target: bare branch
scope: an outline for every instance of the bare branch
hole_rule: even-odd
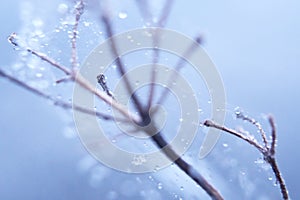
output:
[[[83,0],[80,0],[77,4],[75,8],[75,23],[73,27],[72,34],[71,43],[72,47],[71,56],[71,61],[73,70],[77,69],[78,67],[77,54],[77,50],[76,46],[78,33],[78,27],[80,19],[84,11],[84,5]]]
[[[160,148],[169,159],[173,161],[175,160],[175,164],[193,180],[201,187],[204,189],[204,190],[212,199],[217,200],[222,200],[223,198],[219,192],[198,172],[179,155],[178,155],[166,141],[163,137],[161,132],[156,133],[158,134],[153,135],[152,129],[147,129],[152,131],[149,132],[145,131],[150,135],[152,135],[151,139],[153,140],[156,145]]]
[[[284,200],[288,200],[289,198],[288,190],[287,189],[283,178],[279,170],[279,168],[277,164],[276,159],[273,157],[269,157],[268,163],[269,163],[272,168],[273,171],[276,177],[276,179],[279,183],[281,191],[282,197]]]
[[[204,121],[204,125],[208,127],[212,127],[217,129],[231,134],[245,141],[254,146],[263,154],[264,158],[264,159],[271,167],[275,176],[277,181],[279,182],[281,194],[282,194],[283,199],[288,200],[289,198],[287,189],[283,178],[278,167],[275,157],[276,139],[276,132],[274,120],[270,115],[269,120],[269,122],[271,126],[272,130],[272,142],[271,147],[266,146],[262,147],[259,143],[255,141],[250,139],[242,134],[239,133],[234,130],[228,128],[224,126],[219,125],[209,120]],[[254,125],[257,124],[256,121],[241,114],[239,117],[254,124]]]
[[[268,148],[268,143],[265,131],[263,129],[260,123],[253,118],[251,118],[245,115],[240,111],[236,112],[236,117],[239,119],[241,119],[250,123],[257,127],[257,128],[261,135],[264,143],[265,148]]]
[[[105,14],[103,14],[101,19],[102,19],[103,24],[104,24],[108,39],[109,38],[111,38],[111,50],[114,56],[116,57],[116,61],[118,70],[121,77],[124,76],[124,81],[125,85],[126,88],[129,93],[132,94],[132,98],[135,106],[139,113],[141,115],[145,114],[145,112],[141,103],[138,99],[138,98],[133,91],[133,90],[129,82],[128,78],[125,78],[127,77],[123,75],[125,74],[125,68],[122,61],[121,60],[118,53],[117,47],[113,38],[113,32],[111,24],[107,15]],[[101,12],[104,13],[106,12]]]
[[[16,40],[17,35],[16,33],[12,33],[8,38],[8,40],[14,47],[18,47],[22,49],[24,49],[33,55],[36,56],[44,61],[57,68],[64,72],[66,75],[70,75],[72,74],[71,70],[70,70],[66,67],[58,63],[54,60],[48,57],[44,54],[41,53],[34,50],[29,47],[24,47],[19,45]]]
[[[224,126],[217,124],[210,120],[206,120],[203,125],[207,126],[208,127],[212,127],[217,129],[231,134],[239,138],[240,138],[245,141],[257,148],[260,152],[264,154],[265,150],[263,147],[253,140],[246,136],[232,129],[230,129]]]
[[[78,72],[75,70],[71,70],[64,66],[54,61],[54,60],[39,52],[35,51],[28,47],[23,47],[18,44],[15,39],[16,34],[14,32],[8,39],[10,43],[14,45],[15,46],[22,48],[26,50],[44,61],[57,68],[64,72],[65,72],[65,74],[70,76],[72,80],[76,82],[81,86],[98,97],[109,105],[110,105],[123,114],[123,116],[133,120],[134,122],[139,123],[140,121],[140,117],[135,115],[135,114],[129,112],[126,107],[122,105],[117,102],[112,98],[106,94],[106,93],[99,90],[87,80]]]
[[[161,15],[157,24],[159,28],[160,27],[164,27],[166,24],[168,18],[171,11],[172,5],[174,4],[174,0],[167,0],[164,5],[164,7],[161,13]]]
[[[271,128],[272,143],[271,144],[270,152],[272,156],[275,155],[276,141],[277,140],[276,135],[276,129],[274,120],[272,116],[269,116],[269,121]]]
[[[106,120],[119,120],[125,122],[129,122],[129,120],[124,118],[116,119],[115,117],[96,111],[85,108],[81,106],[76,105],[72,105],[72,104],[55,98],[35,88],[16,78],[6,73],[2,70],[0,68],[0,76],[5,78],[12,82],[18,86],[34,94],[43,98],[51,101],[55,105],[61,107],[65,109],[72,109],[72,108],[83,113],[85,113],[91,115],[95,115],[100,118]]]
[[[151,107],[155,92],[155,87],[154,83],[156,82],[156,64],[158,63],[159,57],[159,50],[158,48],[154,48],[154,50],[152,58],[153,69],[151,73],[151,83],[150,88],[148,101],[147,105],[147,109],[148,111]],[[167,1],[166,1],[160,17],[158,23],[157,22],[158,27],[162,28],[165,26],[166,22],[171,10],[171,6],[173,5],[173,0],[169,0]],[[158,47],[160,42],[160,35],[154,29],[153,45],[154,47]]]
[[[194,52],[195,48],[200,44],[202,40],[201,41],[201,36],[199,36],[195,38],[196,43],[194,43],[186,50],[181,58],[180,58],[175,67],[175,71],[178,72],[179,72],[184,65],[184,58],[188,59]],[[167,94],[169,94],[169,90],[173,87],[172,82],[172,81],[176,80],[177,76],[177,73],[173,72],[168,81],[167,86],[168,87],[165,87],[163,92],[161,93],[160,97],[157,102],[157,104],[161,105],[167,98]]]
[[[136,3],[139,9],[140,13],[142,16],[146,21],[150,21],[151,17],[151,14],[148,8],[149,8],[148,3],[148,1],[146,0],[136,0]]]

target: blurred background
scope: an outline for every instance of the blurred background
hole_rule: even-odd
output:
[[[262,123],[266,130],[270,130],[265,118],[270,112],[276,120],[278,135],[277,151],[276,155],[280,169],[284,177],[292,199],[300,199],[298,179],[299,178],[300,156],[298,146],[300,139],[298,132],[300,92],[299,66],[300,24],[299,18],[300,2],[295,0],[255,1],[242,2],[230,0],[225,2],[183,1],[174,1],[166,27],[175,30],[192,38],[201,32],[204,40],[203,47],[216,65],[223,79],[227,97],[227,112],[226,125],[233,128],[240,126],[247,130],[254,130],[244,123],[233,118],[235,108],[239,107]],[[95,160],[87,153],[76,134],[71,112],[65,111],[1,78],[0,81],[1,111],[0,124],[0,199],[187,199],[208,198],[205,193],[173,165],[158,172],[138,175],[121,173],[106,167]],[[70,1],[10,0],[1,3],[1,22],[2,26],[0,34],[1,58],[0,67],[24,81],[58,97],[67,100],[71,97],[72,85],[61,86],[58,91],[52,83],[62,75],[24,52],[16,51],[7,41],[7,36],[16,31],[25,43],[48,54],[68,66],[70,51],[68,31],[72,24],[72,13],[74,2]],[[281,195],[271,170],[262,162],[260,154],[246,143],[223,133],[215,148],[203,161],[197,158],[200,141],[189,149],[185,157],[219,189],[226,199],[280,199]],[[97,18],[97,7],[93,7],[90,1],[80,27],[81,37],[78,45],[80,62],[104,39],[103,30]],[[109,1],[116,33],[142,27],[148,22],[142,20],[135,1]],[[158,16],[164,2],[156,0],[148,3],[154,17]],[[203,136],[195,139],[203,140]]]

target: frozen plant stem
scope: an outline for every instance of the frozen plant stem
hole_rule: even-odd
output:
[[[249,122],[257,127],[263,139],[264,145],[264,146],[260,145],[257,141],[246,136],[242,133],[237,131],[218,124],[210,120],[206,120],[204,123],[204,126],[215,128],[222,131],[226,132],[239,138],[245,141],[256,148],[259,152],[260,151],[263,156],[265,161],[270,165],[276,178],[276,181],[279,183],[282,196],[283,200],[288,200],[289,198],[288,191],[285,184],[284,180],[281,174],[275,158],[276,136],[276,130],[274,120],[272,116],[271,117],[270,115],[268,119],[271,127],[271,133],[272,137],[271,146],[269,146],[267,142],[265,133],[260,124],[255,120],[246,116],[241,113],[237,113],[237,118],[239,118]]]
[[[144,108],[141,102],[138,98],[134,93],[130,83],[128,79],[124,75],[125,73],[125,68],[123,63],[118,53],[117,45],[113,38],[114,33],[113,32],[112,24],[107,13],[103,8],[102,13],[101,20],[104,25],[107,37],[111,39],[111,53],[116,59],[117,68],[121,77],[124,76],[124,80],[125,82],[125,86],[127,90],[132,96],[133,102],[141,118],[141,122],[137,124],[139,124],[142,128],[150,124],[151,126],[144,131],[149,135],[152,140],[163,153],[172,161],[193,180],[206,191],[206,192],[212,199],[217,200],[222,200],[223,198],[215,188],[198,172],[189,164],[178,155],[166,141],[163,137],[161,132],[156,132],[157,128],[152,124],[150,119],[149,110],[150,109],[148,105]],[[190,54],[194,50],[195,44],[186,51],[186,54]],[[181,67],[181,61],[179,61],[177,69]],[[167,16],[162,16],[162,20],[166,19]],[[169,8],[169,5],[166,6]]]
[[[125,118],[120,119],[112,118],[111,116],[91,110],[73,104],[73,109],[77,110],[84,113],[98,116],[106,120],[118,120],[128,122],[131,118],[136,123],[142,125],[147,121],[148,112],[146,112],[142,109],[141,118],[129,112],[123,105],[119,104],[112,98],[105,93],[101,91],[96,88],[87,80],[75,69],[73,67],[70,69],[58,63],[54,60],[43,54],[34,50],[29,47],[20,46],[16,39],[17,35],[14,33],[9,36],[8,41],[15,47],[26,50],[33,55],[36,56],[49,64],[65,73],[71,80],[77,82],[81,86],[95,95],[102,100],[121,112]],[[211,184],[207,182],[205,178],[190,165],[180,157],[164,139],[161,133],[156,133],[152,138],[153,142],[160,148],[167,157],[173,161],[175,160],[176,165],[182,170],[193,180],[204,189],[207,193],[212,199],[221,200],[223,199],[221,195],[218,192]],[[65,109],[72,109],[72,104],[58,100],[40,91],[17,79],[7,74],[1,70],[0,75],[1,76],[8,79],[17,85],[39,96],[52,101],[54,105],[59,106]],[[154,133],[151,131],[147,134],[151,135]]]
[[[134,114],[129,112],[128,111],[126,107],[120,104],[113,99],[104,92],[98,89],[87,80],[76,70],[72,70],[58,63],[54,60],[43,54],[34,50],[29,47],[24,47],[19,45],[16,40],[16,33],[12,33],[8,38],[8,41],[13,45],[22,49],[24,49],[33,55],[36,56],[49,64],[54,67],[60,70],[70,77],[70,79],[74,81],[84,88],[88,91],[92,93],[100,99],[107,103],[109,105],[110,105],[120,112],[125,118],[130,119],[138,123],[140,120],[140,118]]]
[[[76,70],[78,66],[77,55],[77,49],[76,45],[78,34],[78,27],[80,19],[84,11],[84,5],[83,0],[80,0],[75,7],[75,23],[73,27],[72,33],[71,44],[72,48],[71,49],[71,62],[73,70]]]
[[[129,120],[125,119],[117,119],[114,117],[107,114],[92,110],[88,109],[78,105],[72,105],[72,104],[53,97],[35,88],[16,78],[6,73],[1,69],[0,70],[0,77],[6,78],[7,79],[16,85],[34,94],[52,102],[55,105],[64,109],[69,110],[73,108],[73,109],[81,112],[87,114],[91,115],[95,115],[100,118],[104,120],[120,120],[126,122],[130,122]]]

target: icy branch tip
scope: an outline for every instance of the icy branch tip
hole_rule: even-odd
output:
[[[15,41],[15,40],[17,36],[18,35],[14,32],[10,34],[10,37],[9,35],[7,39],[8,41],[8,42],[15,46],[19,46],[18,45]]]
[[[207,120],[202,124],[205,126],[209,127],[214,126],[213,122],[209,120]]]

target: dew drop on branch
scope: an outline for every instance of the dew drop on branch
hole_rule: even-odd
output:
[[[127,14],[126,12],[122,11],[123,12],[119,12],[118,17],[121,19],[126,19],[128,15]]]

